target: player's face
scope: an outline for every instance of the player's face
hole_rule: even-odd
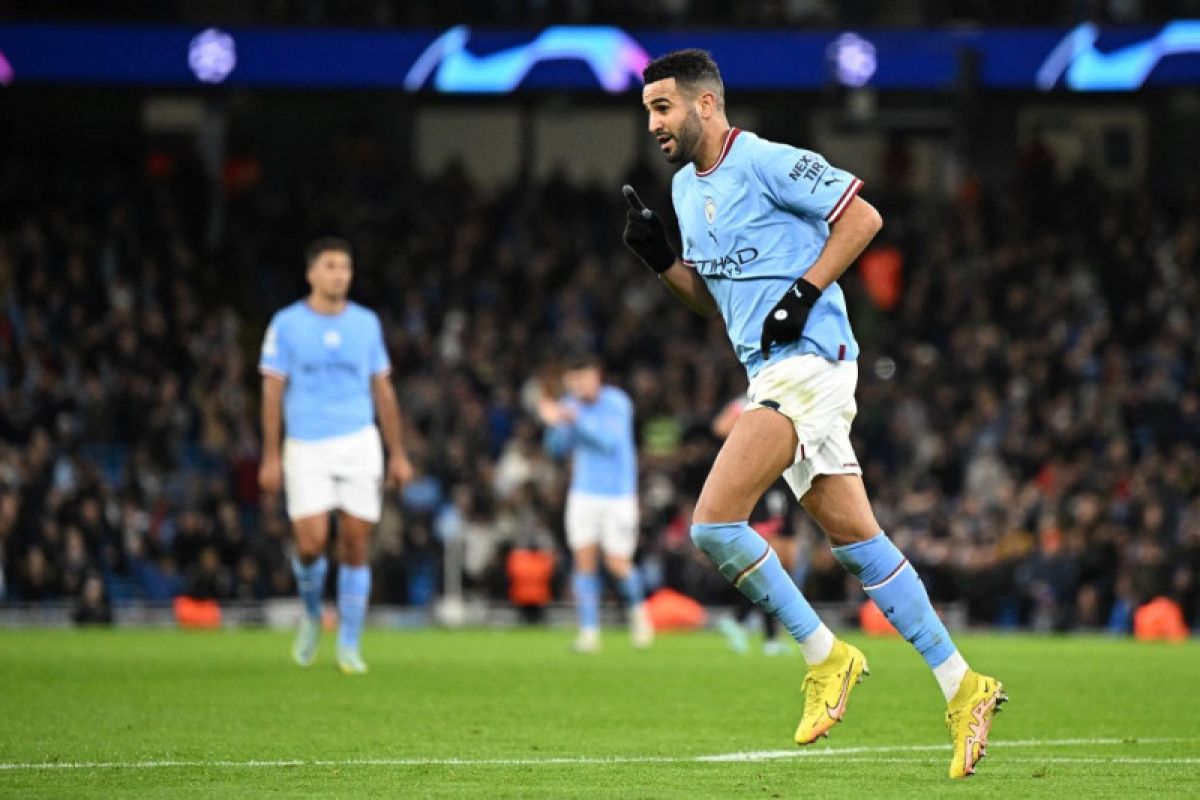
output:
[[[331,300],[341,300],[347,297],[352,277],[352,268],[350,256],[343,252],[330,250],[321,252],[312,263],[308,271],[308,281],[314,291]]]
[[[581,368],[566,371],[563,377],[565,389],[572,395],[590,403],[595,400],[599,393],[602,383],[600,370],[592,366],[586,366]]]
[[[656,138],[669,163],[682,164],[692,159],[701,137],[702,125],[695,102],[688,99],[678,88],[674,77],[660,80],[647,85],[643,88],[643,103],[649,114],[648,129]]]

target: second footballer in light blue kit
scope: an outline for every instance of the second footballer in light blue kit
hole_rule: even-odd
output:
[[[374,312],[347,299],[353,270],[348,243],[338,239],[321,239],[310,246],[307,257],[311,294],[274,314],[265,336],[259,366],[263,379],[262,417],[264,436],[260,483],[265,492],[276,492],[285,484],[288,513],[294,528],[297,551],[292,563],[304,612],[292,655],[304,667],[315,660],[321,624],[322,597],[327,570],[325,555],[331,512],[338,512],[338,667],[347,674],[361,674],[368,670],[360,655],[360,638],[370,592],[370,572],[367,560],[368,536],[380,516],[383,483],[403,484],[412,474],[401,440],[399,411],[390,379],[390,366],[379,320]],[[386,468],[381,444],[387,444]]]
[[[878,212],[858,195],[863,182],[812,151],[772,142],[730,125],[725,114],[725,90],[716,64],[705,51],[684,50],[657,58],[645,68],[643,98],[651,131],[668,161],[681,166],[672,183],[672,199],[680,227],[683,255],[676,255],[660,217],[644,206],[631,186],[623,188],[630,206],[623,240],[682,301],[698,313],[723,317],[731,343],[749,378],[748,404],[718,454],[696,504],[691,532],[693,541],[743,594],[777,619],[797,640],[810,668],[804,680],[805,707],[794,737],[798,745],[814,743],[843,718],[850,694],[868,671],[864,653],[832,635],[789,577],[771,548],[746,522],[759,497],[782,474],[802,504],[830,539],[833,553],[930,667],[948,705],[946,720],[955,747],[948,775],[957,779],[972,774],[985,752],[993,712],[1005,698],[1000,682],[970,670],[938,616],[915,569],[880,528],[869,502],[850,438],[859,349],[852,333],[844,296],[836,282],[883,225]]]
[[[638,541],[637,461],[633,403],[623,390],[603,382],[600,360],[592,354],[574,356],[569,360],[563,378],[568,394],[560,400],[545,394],[539,399],[538,412],[546,426],[546,448],[555,456],[571,455],[571,481],[565,508],[565,529],[573,557],[572,583],[580,629],[574,646],[577,652],[594,652],[600,648],[599,605],[601,592],[600,559],[616,582],[627,609],[631,637],[636,647],[650,646],[654,635],[644,605],[644,589],[639,573],[632,560]]]

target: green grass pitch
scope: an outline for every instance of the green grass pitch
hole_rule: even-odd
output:
[[[621,631],[608,631],[599,656],[570,655],[567,630],[368,632],[363,651],[373,670],[365,677],[345,677],[333,669],[328,635],[318,664],[304,671],[289,661],[290,636],[279,632],[69,631],[0,631],[0,797],[342,796],[495,797],[1053,797],[1061,799],[1144,796],[1200,797],[1200,644],[1152,645],[1095,637],[959,636],[959,643],[971,663],[1003,679],[1012,700],[994,724],[989,753],[975,777],[958,784],[945,778],[949,754],[937,684],[903,641],[854,639],[866,651],[874,673],[852,697],[846,721],[821,745],[801,750],[790,743],[801,706],[802,659],[732,654],[715,634],[665,636],[648,652],[634,652]]]

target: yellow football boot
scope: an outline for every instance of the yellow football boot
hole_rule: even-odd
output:
[[[946,724],[951,734],[953,745],[953,756],[949,769],[949,777],[953,779],[965,778],[973,774],[978,763],[986,754],[987,742],[993,716],[1008,699],[1003,690],[1003,685],[996,679],[968,670],[957,692],[948,705]]]
[[[357,648],[339,648],[337,652],[337,664],[338,668],[343,674],[350,675],[362,675],[368,672],[368,667],[361,657]]]
[[[865,657],[859,649],[837,639],[826,661],[810,666],[802,685],[805,695],[805,707],[803,715],[795,734],[795,742],[800,745],[807,745],[828,734],[829,730],[843,718],[850,693],[869,671]]]

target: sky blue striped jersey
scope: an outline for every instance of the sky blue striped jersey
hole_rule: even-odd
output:
[[[690,163],[675,173],[671,193],[683,240],[683,260],[698,271],[719,307],[737,356],[752,378],[764,365],[760,350],[762,326],[767,314],[793,282],[807,272],[824,247],[831,228],[861,188],[862,180],[829,164],[820,154],[763,139],[752,133],[731,128],[715,166],[701,173]],[[856,360],[860,350],[850,327],[843,292],[835,282],[825,290],[811,313],[801,341],[772,347],[771,362],[800,353],[816,353],[830,360]]]
[[[261,372],[286,378],[283,410],[286,436],[307,441],[326,439],[355,432],[374,423],[374,408],[370,383],[373,375],[389,373],[390,365],[379,320],[375,312],[352,302],[338,315],[319,314],[303,299],[278,311],[272,319],[264,337],[259,366]]]
[[[632,401],[623,390],[605,384],[594,402],[589,404],[568,396],[563,403],[577,413],[576,422],[547,428],[544,444],[553,455],[562,456],[569,452],[573,454],[571,490],[586,494],[608,496],[629,496],[637,493],[637,462],[634,429],[634,410]]]

